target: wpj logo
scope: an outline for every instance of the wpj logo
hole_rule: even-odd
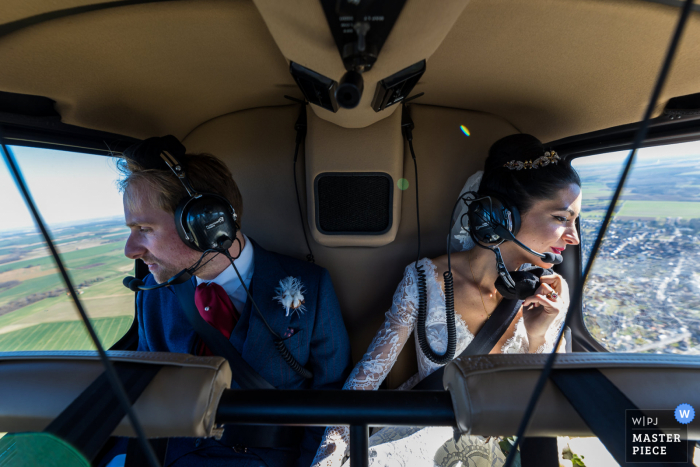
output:
[[[682,412],[678,410],[626,410],[626,462],[631,463],[641,462],[686,463],[688,458],[687,423],[692,420],[691,416],[694,412],[691,406],[684,404],[679,407]]]

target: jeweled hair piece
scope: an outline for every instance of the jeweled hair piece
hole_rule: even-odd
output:
[[[560,158],[555,151],[546,151],[544,155],[532,161],[532,160],[521,161],[513,160],[506,163],[502,166],[512,170],[537,169],[552,164],[557,164]]]

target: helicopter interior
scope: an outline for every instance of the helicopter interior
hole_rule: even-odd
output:
[[[634,131],[643,113],[678,18],[679,2],[630,0],[443,0],[438,8],[429,0],[396,1],[400,12],[361,73],[362,92],[352,108],[325,103],[318,90],[305,92],[298,84],[314,73],[338,85],[351,68],[344,60],[322,1],[226,0],[128,1],[100,3],[95,0],[5,1],[0,9],[0,124],[6,144],[67,150],[104,156],[117,155],[127,144],[152,136],[173,134],[193,153],[211,153],[228,165],[244,197],[241,230],[267,249],[304,260],[308,253],[304,228],[316,263],[329,269],[352,344],[353,362],[360,360],[385,315],[406,265],[415,260],[417,236],[414,163],[401,126],[410,115],[420,186],[421,258],[443,255],[450,212],[468,176],[481,168],[492,143],[513,133],[531,133],[567,159],[631,147]],[[654,113],[646,146],[700,139],[700,60],[700,3],[695,3]],[[368,195],[374,202],[361,213],[338,198],[323,203],[323,182],[334,197],[333,180],[363,176],[389,181]],[[639,396],[639,405],[677,403],[678,391],[698,408],[698,360],[680,363],[680,380],[690,385],[670,384],[666,393],[647,392]],[[424,60],[425,70],[396,102],[376,110],[382,82]],[[572,304],[570,349],[575,353],[607,351],[585,328],[580,304]],[[415,344],[411,338],[386,380],[386,389],[395,389],[417,371]],[[573,288],[581,284],[581,247],[574,245],[564,251],[564,263],[557,268]],[[624,377],[637,363],[620,359],[613,381],[632,390],[646,373]],[[202,408],[184,431],[195,437],[212,431],[212,414]],[[221,361],[189,370],[207,372],[206,392],[220,394],[226,373],[210,373]],[[544,424],[538,433],[591,434],[569,407],[575,427]],[[508,396],[482,393],[481,403],[503,413],[520,413],[517,408],[497,407]],[[43,429],[45,422],[15,415],[10,424],[19,429]],[[297,162],[294,158],[300,115],[305,115],[305,136]],[[498,417],[477,421],[485,434],[499,434]],[[526,387],[534,387],[534,376],[512,371],[502,378],[529,378]],[[123,340],[119,350],[133,349],[134,327]],[[291,64],[299,64],[306,74],[302,78],[289,72]],[[295,177],[301,199],[302,223],[295,199]],[[49,375],[66,370],[42,361]],[[85,384],[98,373],[90,368],[83,379]],[[551,412],[538,420],[560,419]],[[525,406],[525,395],[512,404]]]

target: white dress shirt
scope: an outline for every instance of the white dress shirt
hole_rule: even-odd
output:
[[[247,300],[247,294],[238,277],[232,265],[230,265],[213,280],[206,280],[196,277],[197,284],[214,282],[219,285],[224,289],[239,313],[242,313]],[[245,244],[238,258],[233,261],[244,282],[249,289],[254,271],[254,250],[252,244],[247,236],[243,235]]]

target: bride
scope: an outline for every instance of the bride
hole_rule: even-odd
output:
[[[581,181],[571,165],[559,160],[555,152],[546,152],[540,141],[531,135],[517,134],[500,139],[491,148],[483,170],[470,177],[463,191],[477,191],[504,200],[519,211],[522,223],[515,238],[535,251],[559,254],[568,246],[579,244],[575,222],[581,207]],[[427,340],[434,353],[444,354],[447,347],[444,287],[441,274],[448,266],[447,256],[432,259],[424,258],[407,266],[385,320],[362,359],[356,364],[343,389],[376,390],[389,372],[416,324],[418,311],[417,265],[421,266],[427,276],[427,309],[426,330]],[[502,465],[505,459],[496,439],[485,439],[479,436],[463,436],[455,441],[450,427],[392,427],[382,429],[370,438],[370,466],[438,466],[459,465],[480,467]],[[464,230],[458,216],[450,240],[460,251],[451,255],[451,267],[454,278],[454,303],[457,343],[455,355],[462,353],[489,318],[503,297],[493,286],[498,276],[493,252],[483,248],[476,248],[468,232]],[[490,353],[550,353],[568,308],[568,288],[561,275],[542,275],[539,288],[522,302],[521,308]],[[336,467],[342,464],[348,447],[349,431],[347,427],[328,427],[313,463],[313,467]],[[530,264],[545,268],[553,266],[510,242],[506,242],[499,246],[508,271],[513,271]],[[398,388],[410,389],[440,367],[416,345],[419,372]]]

